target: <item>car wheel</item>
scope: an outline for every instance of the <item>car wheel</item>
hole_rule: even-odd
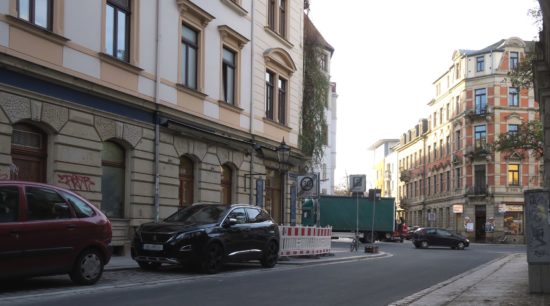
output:
[[[146,270],[157,270],[161,265],[162,264],[157,262],[143,261],[139,261],[137,262],[141,269]]]
[[[73,268],[69,275],[72,281],[77,284],[82,285],[91,285],[97,282],[100,278],[102,274],[104,266],[103,264],[103,260],[98,250],[89,249],[82,252],[75,263]]]
[[[273,268],[277,263],[278,259],[278,255],[279,249],[278,244],[274,241],[270,241],[267,245],[265,250],[264,251],[261,261],[260,260],[262,266],[266,268]]]
[[[459,250],[464,250],[465,246],[466,245],[462,242],[460,242],[458,243],[456,248]]]
[[[207,245],[205,252],[204,257],[201,263],[201,267],[203,272],[211,274],[215,274],[221,269],[223,262],[223,250],[222,246],[218,243],[211,243]]]
[[[427,241],[422,241],[420,245],[422,249],[423,248],[428,248],[428,246],[429,246]]]
[[[414,245],[416,248],[420,248],[420,244],[416,243],[414,243]]]

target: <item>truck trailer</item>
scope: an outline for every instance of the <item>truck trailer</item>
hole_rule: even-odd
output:
[[[395,198],[383,198],[373,199],[365,197],[355,196],[330,196],[324,195],[316,199],[306,199],[303,204],[302,209],[302,225],[309,226],[331,226],[333,233],[343,232],[352,233],[358,232],[360,241],[369,243],[373,240],[398,240],[403,241],[404,236],[396,233],[396,215]]]

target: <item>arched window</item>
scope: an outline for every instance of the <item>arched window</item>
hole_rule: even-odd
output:
[[[124,218],[125,179],[125,152],[122,147],[112,142],[103,142],[102,161],[102,171],[103,169],[101,190],[102,192],[102,200],[101,209],[108,217],[115,218]]]
[[[39,182],[46,182],[47,147],[47,138],[45,133],[39,129],[27,124],[14,124],[11,145],[12,162],[14,166],[11,172],[11,179]]]
[[[222,166],[221,167],[221,203],[226,204],[231,204],[232,200],[232,174],[233,174],[232,170],[229,166],[225,165],[224,165]]]
[[[179,202],[180,206],[192,205],[194,197],[193,193],[194,189],[194,164],[192,160],[187,157],[183,156],[180,158],[179,177],[180,182],[179,191]]]

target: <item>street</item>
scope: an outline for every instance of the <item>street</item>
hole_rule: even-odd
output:
[[[475,244],[463,251],[459,251],[443,248],[415,249],[409,240],[404,243],[379,243],[380,251],[391,254],[390,256],[355,261],[324,263],[308,265],[293,265],[279,264],[273,269],[262,269],[256,263],[227,265],[219,275],[205,275],[175,267],[168,267],[156,272],[147,272],[136,269],[105,272],[102,279],[96,285],[89,287],[74,286],[66,276],[44,277],[21,281],[1,283],[0,304],[5,305],[111,305],[115,303],[119,305],[322,305],[384,305],[403,298],[507,254],[525,252],[525,245],[491,245]],[[331,247],[336,251],[344,251],[349,247],[349,243],[333,242]]]

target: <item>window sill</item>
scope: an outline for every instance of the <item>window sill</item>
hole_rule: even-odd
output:
[[[264,117],[263,120],[263,122],[270,125],[275,127],[280,128],[286,131],[291,131],[291,128],[285,125],[279,123],[271,119]]]
[[[195,97],[201,99],[205,99],[208,95],[205,94],[194,89],[192,89],[182,84],[178,83],[177,85],[176,83],[176,88],[180,91],[182,91]]]
[[[264,27],[264,28],[266,32],[270,34],[278,40],[289,48],[293,48],[294,45],[285,38],[278,33],[274,31],[270,28],[267,26]]]
[[[243,109],[235,105],[233,105],[221,100],[218,100],[218,105],[223,108],[227,109],[236,113],[240,113],[243,112]]]
[[[248,11],[247,11],[238,4],[230,0],[221,0],[221,1],[232,9],[237,13],[242,16],[246,16],[248,13]]]
[[[102,60],[127,71],[132,73],[139,74],[143,69],[127,62],[123,61],[108,54],[100,51],[99,56]]]
[[[12,26],[22,30],[50,41],[59,45],[64,45],[70,40],[63,36],[53,32],[49,30],[38,26],[25,20],[9,15],[5,15],[8,25]]]

